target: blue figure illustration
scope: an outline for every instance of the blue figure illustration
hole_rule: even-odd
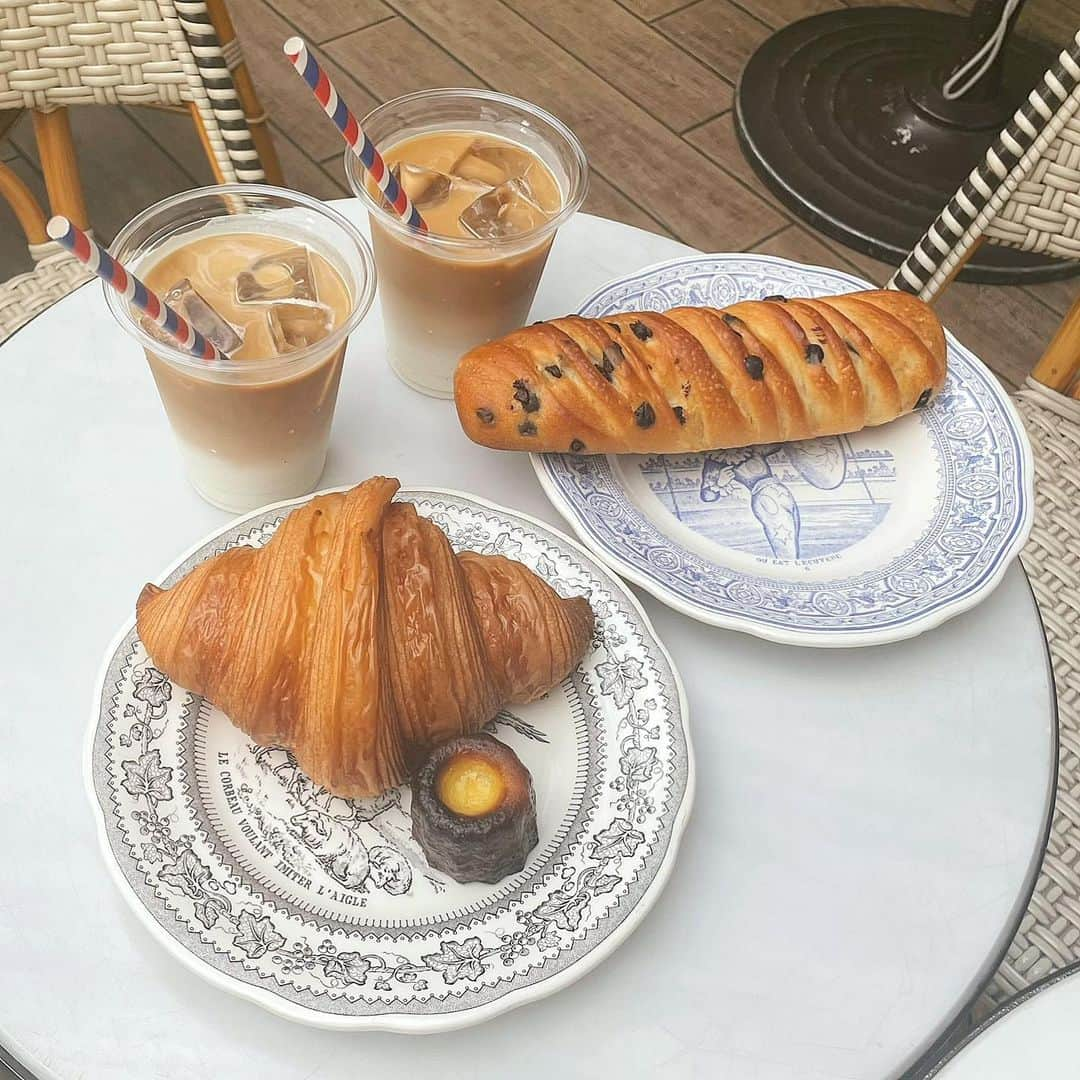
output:
[[[726,495],[736,482],[750,493],[750,509],[763,531],[775,557],[793,560],[800,559],[800,516],[798,504],[788,486],[775,476],[769,457],[782,448],[788,461],[806,481],[821,490],[831,490],[840,486],[846,478],[846,460],[839,437],[831,437],[785,444],[769,444],[706,454],[703,462],[699,495],[703,502],[712,503]]]

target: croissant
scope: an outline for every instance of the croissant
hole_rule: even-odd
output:
[[[586,598],[563,599],[524,565],[498,555],[454,554],[444,533],[407,503],[392,502],[399,482],[378,476],[344,493],[322,495],[287,515],[264,548],[235,547],[206,560],[166,591],[147,584],[137,602],[137,630],[154,664],[176,682],[212,701],[256,743],[289,747],[310,779],[343,797],[373,796],[405,779],[435,743],[478,730],[506,704],[531,701],[559,682],[577,665],[592,636],[593,614]]]
[[[814,299],[774,297],[740,302],[727,308],[679,307],[663,313],[637,312],[587,319],[574,316],[538,323],[472,349],[460,359],[455,376],[455,399],[461,425],[469,438],[490,448],[573,453],[673,453],[735,447],[845,433],[888,421],[926,404],[945,382],[946,348],[942,326],[926,303],[902,291],[867,291]]]

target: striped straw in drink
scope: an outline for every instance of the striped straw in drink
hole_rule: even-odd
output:
[[[362,130],[353,113],[340,97],[326,74],[307,48],[301,37],[291,37],[284,43],[283,51],[310,88],[326,113],[338,128],[345,140],[396,212],[406,224],[421,232],[428,232],[428,226],[384,161],[378,150]]]
[[[64,216],[55,216],[47,224],[47,234],[126,299],[132,306],[146,314],[155,324],[163,329],[179,346],[198,358],[210,362],[230,359],[207,338],[85,233]]]

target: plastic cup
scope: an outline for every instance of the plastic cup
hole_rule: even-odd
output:
[[[209,503],[235,513],[312,492],[323,471],[348,336],[368,312],[375,292],[375,266],[364,236],[344,216],[307,195],[267,186],[238,184],[207,187],[180,193],[147,208],[119,231],[109,253],[143,278],[159,259],[194,240],[220,236],[225,245],[230,235],[257,233],[305,245],[337,271],[349,291],[351,310],[337,313],[334,329],[322,340],[296,351],[239,360],[203,361],[148,334],[139,313],[111,288],[105,287],[106,302],[118,323],[142,345],[193,486]]]
[[[472,131],[500,136],[533,152],[552,172],[561,189],[562,208],[535,230],[510,238],[491,240],[416,232],[371,192],[363,167],[350,150],[345,151],[345,169],[351,188],[368,208],[389,361],[396,374],[411,387],[432,396],[451,398],[453,374],[458,358],[474,346],[525,324],[556,230],[580,207],[587,189],[588,167],[582,147],[569,128],[552,115],[530,103],[498,93],[472,89],[434,89],[406,95],[379,106],[361,121],[362,128],[384,155],[397,144],[412,136],[439,131]]]

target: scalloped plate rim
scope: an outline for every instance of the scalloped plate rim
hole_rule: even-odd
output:
[[[682,798],[672,818],[670,842],[655,874],[618,927],[575,963],[548,978],[506,992],[493,1001],[457,1011],[427,1015],[390,1012],[373,1016],[348,1016],[323,1012],[290,1002],[271,991],[221,972],[182,946],[177,939],[165,931],[128,882],[109,842],[106,816],[98,798],[94,780],[93,753],[99,722],[101,699],[113,655],[135,624],[134,614],[128,617],[109,643],[95,683],[90,720],[84,735],[82,755],[82,782],[93,813],[99,849],[112,880],[136,917],[162,947],[192,973],[219,989],[250,1002],[279,1017],[320,1029],[342,1031],[385,1031],[403,1034],[435,1034],[469,1027],[548,996],[576,982],[600,964],[632,934],[664,890],[674,869],[695,796],[696,769],[685,689],[679,670],[636,595],[616,575],[614,579],[670,667],[678,701],[687,762],[686,782]],[[497,514],[508,514],[542,530],[592,560],[598,556],[568,534],[530,514],[504,506],[468,492],[437,486],[411,485],[400,487],[398,494],[432,494],[464,499]],[[307,495],[270,504],[229,519],[185,550],[154,578],[159,583],[199,550],[246,519],[322,495],[350,490],[355,484],[319,489]]]
[[[1033,454],[1026,429],[1010,395],[1002,389],[990,368],[946,328],[947,341],[967,352],[974,363],[993,379],[996,397],[1019,436],[1019,467],[1024,497],[1024,512],[1010,542],[998,553],[994,568],[975,590],[920,617],[894,627],[848,632],[785,629],[734,615],[714,612],[694,605],[666,588],[662,582],[642,571],[596,541],[548,475],[544,454],[530,453],[531,466],[546,496],[588,551],[624,579],[641,588],[673,610],[704,624],[744,633],[778,644],[820,648],[861,648],[912,639],[977,606],[995,590],[1030,536],[1034,517],[1034,467]],[[789,268],[823,272],[847,279],[859,289],[875,289],[874,284],[844,270],[753,252],[705,252],[653,262],[630,273],[614,277],[593,291],[577,308],[583,311],[609,290],[631,279],[695,261],[710,259],[751,259]]]

